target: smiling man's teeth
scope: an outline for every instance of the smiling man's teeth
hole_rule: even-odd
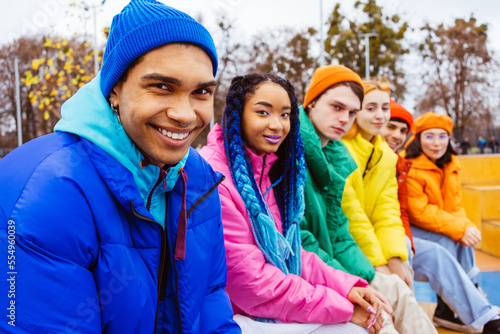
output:
[[[171,131],[167,131],[164,129],[158,128],[158,131],[163,134],[163,135],[173,139],[180,140],[184,139],[185,138],[190,134],[188,133],[172,133]]]

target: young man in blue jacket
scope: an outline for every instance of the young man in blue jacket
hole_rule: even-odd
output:
[[[230,303],[224,290],[226,282],[226,265],[217,185],[223,180],[189,145],[211,120],[217,59],[214,43],[207,30],[186,14],[153,0],[132,0],[113,20],[100,74],[63,105],[61,121],[56,125],[55,133],[30,141],[0,161],[0,252],[4,261],[0,279],[0,307],[5,313],[0,325],[1,333],[241,333],[233,321]]]

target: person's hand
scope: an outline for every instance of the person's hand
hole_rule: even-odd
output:
[[[408,276],[405,270],[402,262],[400,258],[398,257],[393,257],[388,260],[388,264],[387,265],[391,273],[393,273],[397,275],[411,288],[411,280]]]
[[[353,315],[350,322],[366,329],[371,334],[375,334],[379,333],[382,327],[383,319],[382,314],[378,318],[374,318],[372,313],[365,310],[359,305],[355,304],[354,309]]]
[[[381,266],[376,266],[374,267],[375,271],[388,275],[391,275],[391,272],[388,266],[386,265],[379,265]]]
[[[383,294],[378,291],[377,291],[370,287],[375,295],[379,300],[381,303],[383,309],[386,313],[390,315],[393,313],[393,309],[389,301]]]
[[[481,235],[481,233],[477,228],[473,227],[469,227],[468,229],[467,227],[463,236],[459,241],[459,243],[466,247],[473,247],[477,245],[482,240]]]
[[[346,298],[354,304],[354,312],[351,321],[352,322],[369,330],[369,333],[378,333],[382,327],[383,319],[381,315],[382,309],[382,304],[371,288],[367,288],[353,287]]]

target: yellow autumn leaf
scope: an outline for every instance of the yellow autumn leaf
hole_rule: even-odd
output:
[[[52,42],[53,40],[49,38],[46,38],[44,43],[43,46],[46,47],[50,47],[52,46]]]
[[[64,71],[62,71],[62,70],[58,72],[58,76],[61,77],[65,74]]]
[[[48,66],[52,66],[53,64],[53,59],[51,58],[47,60],[47,64]]]
[[[50,77],[50,74],[48,73],[45,74],[45,78],[47,81]]]
[[[30,100],[30,102],[33,106],[36,102],[37,98],[35,97],[31,97]]]
[[[74,78],[72,80],[71,78],[71,82],[73,85],[77,85],[78,84],[78,80]]]
[[[87,42],[84,42],[83,46],[86,48],[87,48],[91,45]]]
[[[32,98],[33,96],[33,91],[30,91],[28,95],[29,98]]]
[[[64,46],[68,45],[68,41],[65,39],[62,40],[62,45]]]
[[[60,49],[61,48],[61,44],[59,43],[57,43],[56,46],[56,48]]]
[[[57,93],[56,89],[52,89],[51,94],[50,92],[50,96],[56,96],[57,94]]]
[[[47,111],[45,111],[43,115],[44,115],[44,120],[48,120],[50,115],[49,116],[49,112]]]
[[[81,88],[84,84],[84,82],[80,82],[78,85],[78,88]]]
[[[66,85],[64,85],[61,89],[65,91],[69,89],[70,88]]]
[[[40,110],[44,110],[44,105],[40,103],[38,106],[38,107]]]
[[[37,70],[39,68],[40,64],[38,61],[38,59],[34,59],[33,61],[32,59],[31,65],[32,69]]]

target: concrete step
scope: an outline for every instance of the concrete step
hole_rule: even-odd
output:
[[[468,218],[472,221],[481,229],[481,222],[485,220],[500,220],[500,184],[496,185],[485,185],[481,186],[473,185],[463,185],[462,190],[462,204],[467,214]]]
[[[495,256],[500,257],[500,221],[484,220],[481,225],[482,238],[482,242],[477,247],[482,251]]]
[[[463,185],[483,185],[500,184],[500,154],[486,154],[482,155],[462,155],[458,157],[463,170],[461,177]]]

